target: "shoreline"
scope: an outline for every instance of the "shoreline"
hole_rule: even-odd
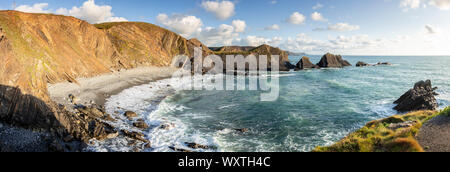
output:
[[[95,104],[104,106],[108,98],[121,92],[126,89],[156,81],[166,79],[172,77],[173,73],[180,69],[177,68],[169,67],[138,67],[140,68],[131,69],[97,76],[88,78],[76,78],[78,84],[74,83],[64,82],[48,85],[47,89],[49,93],[51,100],[68,108],[68,110],[73,111],[73,107],[74,103],[89,105]],[[72,103],[69,97],[69,95],[75,96],[74,102]]]

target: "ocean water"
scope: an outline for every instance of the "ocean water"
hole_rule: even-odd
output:
[[[200,144],[214,146],[218,149],[211,150],[195,150],[200,151],[248,152],[301,152],[310,151],[317,146],[329,145],[341,139],[351,132],[364,126],[367,122],[396,114],[393,102],[413,86],[416,81],[431,79],[434,86],[438,87],[438,102],[441,108],[450,106],[450,69],[450,57],[421,57],[415,56],[411,57],[401,56],[387,57],[373,56],[345,56],[344,58],[354,65],[358,61],[363,61],[368,63],[391,62],[393,66],[351,67],[340,69],[318,69],[293,72],[284,72],[277,75],[260,77],[278,77],[280,85],[280,95],[278,100],[273,102],[260,102],[261,91],[176,91],[170,87],[188,82],[171,79],[163,80],[131,88],[111,97],[106,104],[107,111],[119,120],[112,124],[120,128],[139,131],[131,126],[130,122],[120,115],[126,110],[131,110],[138,113],[151,125],[150,129],[144,132],[152,144],[152,148],[143,151],[170,152],[169,146],[187,149],[184,142],[194,142]],[[130,151],[125,138],[117,138],[104,142],[93,141],[89,149],[96,151]],[[250,132],[242,133],[234,131],[241,128],[248,128]],[[320,60],[320,56],[312,56],[311,60],[314,64]],[[164,124],[172,126],[169,130],[159,128]],[[298,61],[302,57],[290,57],[293,63]]]

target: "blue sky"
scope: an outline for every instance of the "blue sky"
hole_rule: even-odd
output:
[[[174,31],[188,38],[198,38],[209,46],[234,45],[257,45],[265,43],[291,51],[318,54],[329,52],[351,55],[446,55],[450,54],[450,9],[450,0],[300,0],[193,0],[69,0],[1,0],[0,9],[14,9],[27,12],[36,12],[55,13],[74,16],[92,23],[111,21],[142,21],[156,24]]]

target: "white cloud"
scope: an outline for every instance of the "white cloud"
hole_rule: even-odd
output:
[[[400,6],[406,10],[409,9],[415,9],[419,8],[421,4],[421,0],[403,0],[400,2]]]
[[[269,44],[269,41],[271,40],[262,37],[252,36],[247,36],[247,37],[242,39],[241,41],[241,45],[254,46],[258,46],[264,44]]]
[[[434,34],[438,33],[438,29],[435,27],[430,25],[426,25],[425,28],[427,32],[426,33],[430,34]]]
[[[264,29],[267,30],[280,30],[280,26],[276,24],[273,24],[273,25],[265,27]]]
[[[319,21],[326,22],[327,20],[327,19],[323,17],[321,13],[315,12],[311,14],[311,18],[315,21]]]
[[[190,16],[176,15],[169,16],[166,14],[159,14],[157,17],[157,22],[161,24],[169,29],[174,31],[185,37],[188,37],[200,31],[203,24],[201,20],[201,19],[198,18],[194,16]]]
[[[318,3],[316,5],[311,8],[315,10],[325,7],[321,4],[319,3]]]
[[[16,8],[15,9],[15,10],[23,12],[34,13],[50,13],[50,11],[45,9],[47,8],[49,4],[47,3],[37,3],[31,6],[27,5],[21,5]]]
[[[277,4],[279,2],[277,0],[273,0],[269,2],[272,4]]]
[[[421,7],[426,8],[427,8],[428,5],[434,6],[441,10],[450,10],[450,0],[403,0],[400,2],[400,6],[404,9],[402,10],[407,11],[410,9],[417,9]],[[428,3],[425,2],[429,1],[428,2]]]
[[[433,5],[437,7],[442,10],[449,10],[450,8],[450,0],[430,0],[430,5]]]
[[[241,20],[233,20],[232,23],[233,28],[234,26],[235,32],[244,32],[246,28],[246,22]]]
[[[292,24],[296,24],[297,25],[304,23],[306,19],[306,17],[302,14],[298,12],[294,12],[286,21]]]
[[[236,39],[239,35],[238,33],[234,32],[235,28],[232,26],[224,24],[223,24],[216,28],[212,27],[207,27],[204,29],[197,35],[198,39],[204,43],[208,46],[221,45],[231,45],[234,39]]]
[[[128,20],[122,17],[116,17],[112,11],[112,7],[108,5],[97,5],[94,0],[87,0],[89,1],[85,1],[81,7],[77,7],[75,6],[71,9],[70,10],[63,8],[57,9],[56,13],[60,14],[73,16],[89,22],[92,23],[111,22],[126,21]]]
[[[216,1],[203,1],[201,5],[206,11],[214,14],[216,18],[220,19],[221,20],[225,20],[229,18],[235,14],[235,5],[233,2],[229,1],[220,1],[222,2]]]

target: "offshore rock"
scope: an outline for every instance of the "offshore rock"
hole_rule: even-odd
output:
[[[397,104],[397,106],[393,108],[400,112],[407,112],[421,110],[436,110],[438,107],[437,101],[435,97],[437,95],[439,95],[434,91],[438,89],[436,88],[438,87],[433,88],[430,80],[426,80],[428,81],[421,81],[416,83],[413,89],[412,89],[408,91],[404,94],[396,101],[393,103]]]

